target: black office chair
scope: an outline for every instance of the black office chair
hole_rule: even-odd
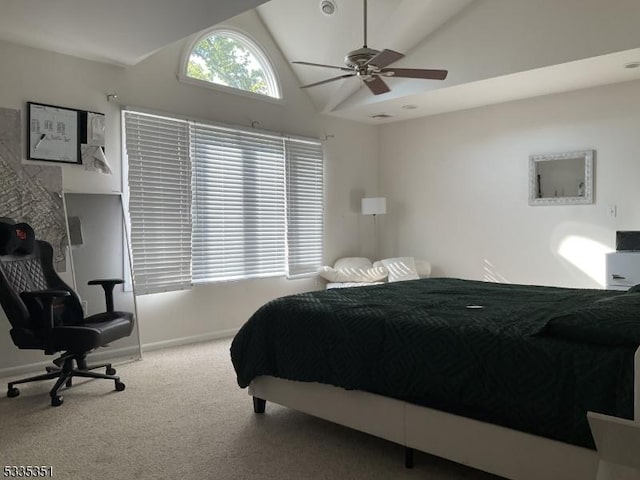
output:
[[[58,392],[61,386],[72,387],[72,377],[84,377],[114,380],[116,391],[125,390],[125,384],[121,382],[111,364],[87,366],[86,355],[95,349],[131,334],[134,323],[133,313],[113,311],[113,287],[123,281],[114,279],[95,280],[88,283],[101,285],[105,291],[107,312],[85,317],[78,297],[72,289],[62,281],[53,268],[53,250],[50,244],[36,239],[32,228],[26,223],[15,224],[0,222],[0,303],[12,326],[10,333],[14,343],[19,349],[38,349],[49,355],[64,351],[61,356],[53,361],[54,365],[46,368],[48,373],[8,383],[7,397],[17,397],[20,393],[16,384],[58,378],[50,393],[52,406],[60,406],[64,399]],[[91,371],[102,367],[106,367],[106,374]]]

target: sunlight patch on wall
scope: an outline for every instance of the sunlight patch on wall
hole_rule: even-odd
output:
[[[484,275],[483,276],[483,280],[487,282],[498,283],[512,283],[508,279],[496,271],[494,266],[488,259],[484,259],[483,266]]]
[[[605,275],[605,255],[613,250],[599,242],[582,236],[570,235],[561,241],[558,250],[559,255],[583,272],[603,287],[604,287],[606,282]]]

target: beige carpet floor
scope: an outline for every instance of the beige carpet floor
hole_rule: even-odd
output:
[[[237,386],[229,357],[229,339],[148,352],[141,361],[120,365],[117,372],[128,387],[122,392],[115,392],[111,381],[78,379],[75,386],[64,392],[64,405],[54,408],[49,406],[48,391],[52,384],[47,381],[21,386],[21,396],[10,399],[5,396],[7,379],[3,379],[0,401],[0,468],[6,465],[52,465],[55,478],[68,480],[113,479],[179,479],[183,480],[272,479],[375,479],[488,480],[496,477],[417,452],[415,469],[404,469],[404,451],[401,446],[269,403],[266,415],[254,415],[248,393]]]

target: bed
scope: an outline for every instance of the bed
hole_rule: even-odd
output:
[[[262,306],[240,330],[232,343],[231,354],[240,387],[248,387],[257,412],[263,410],[265,399],[415,448],[512,479],[555,478],[594,478],[598,462],[586,417],[587,410],[632,420],[639,410],[634,396],[636,352],[640,339],[640,293],[487,283],[456,279],[422,279],[376,286],[305,293],[277,299]]]

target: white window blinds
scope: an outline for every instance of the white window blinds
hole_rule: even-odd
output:
[[[134,278],[137,295],[186,288],[191,284],[191,174],[188,122],[181,120],[129,111],[124,111],[125,145],[128,162],[129,202]]]
[[[191,126],[191,148],[193,164],[193,276],[194,283],[285,274],[285,183],[284,150],[282,138],[210,125],[196,123]]]
[[[303,275],[316,272],[318,267],[322,265],[323,241],[323,150],[321,143],[288,139],[285,140],[287,185],[287,263],[289,276]]]
[[[319,142],[286,138],[270,134],[126,111],[124,115],[125,143],[129,166],[130,210],[136,292],[140,294],[184,288],[191,284],[280,275],[296,276],[315,273],[322,262],[323,234],[323,148]]]

